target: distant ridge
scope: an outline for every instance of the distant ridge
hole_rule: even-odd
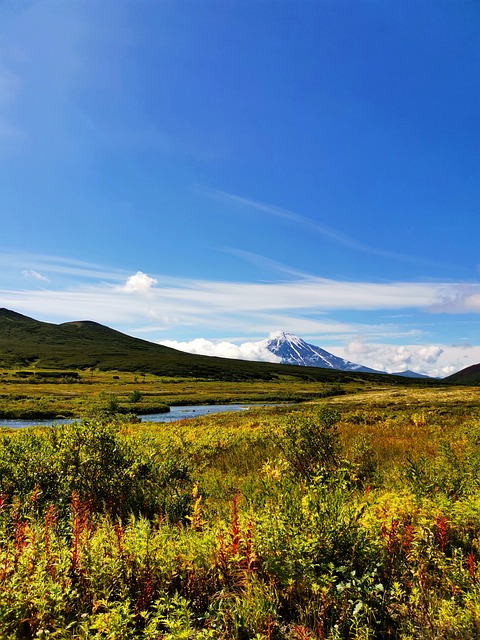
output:
[[[425,374],[418,373],[411,370],[404,370],[406,371],[392,373],[392,375],[404,377],[414,378],[425,379],[432,379],[432,377]]]

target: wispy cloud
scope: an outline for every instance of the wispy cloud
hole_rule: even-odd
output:
[[[253,252],[234,248],[225,248],[224,251],[240,258],[258,267],[275,272],[282,273],[297,278],[311,278],[313,274],[309,274],[279,262]]]
[[[122,270],[108,269],[104,266],[80,260],[58,256],[35,254],[21,252],[5,251],[0,251],[0,273],[5,274],[15,271],[27,272],[34,271],[44,274],[48,273],[51,279],[66,277],[81,280],[103,280],[112,282],[119,281],[124,281],[128,274]]]
[[[18,290],[3,290],[2,295],[12,301],[24,304],[28,299],[34,308],[42,299],[52,303],[62,298],[75,307],[75,302],[94,304],[94,312],[105,305],[119,309],[128,308],[128,318],[133,316],[152,318],[161,316],[207,318],[216,325],[215,318],[243,317],[269,317],[272,324],[278,325],[274,320],[282,316],[314,319],[335,311],[420,310],[424,312],[480,313],[480,285],[421,282],[392,282],[388,283],[343,281],[296,274],[296,279],[267,282],[239,282],[224,280],[202,280],[168,277],[157,274],[147,274],[139,270],[133,274],[112,270],[85,262],[53,257],[0,254],[0,264],[18,267],[27,277],[38,279],[68,277],[68,286],[40,291]],[[63,315],[71,307],[56,303]],[[130,311],[133,301],[139,302],[135,314]]]
[[[47,277],[32,269],[22,270],[22,275],[26,278],[45,282],[49,282],[49,280]]]
[[[320,223],[307,216],[271,204],[240,196],[220,190],[203,187],[197,187],[199,191],[211,198],[228,202],[253,209],[274,217],[292,222],[313,232],[335,243],[356,251],[399,261],[432,266],[440,266],[440,263],[397,252],[388,251],[362,243],[336,229]]]
[[[321,224],[305,216],[277,206],[236,195],[221,190],[199,187],[200,190],[208,196],[217,199],[228,201],[254,209],[278,218],[281,218],[310,229],[327,238],[343,245],[360,250],[365,250],[368,248],[353,239],[330,227]]]

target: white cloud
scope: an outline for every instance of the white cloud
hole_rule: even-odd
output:
[[[254,342],[245,342],[239,345],[227,341],[217,342],[210,341],[203,338],[198,338],[188,342],[180,342],[169,340],[161,342],[162,345],[190,353],[204,355],[246,360],[278,363],[281,359],[270,352],[265,346],[264,341]]]
[[[3,290],[3,297],[9,299],[14,308],[21,306],[32,312],[40,308],[51,307],[51,314],[73,313],[75,308],[82,308],[92,315],[111,317],[110,309],[116,309],[116,324],[122,324],[126,318],[136,317],[139,322],[168,317],[178,319],[179,324],[214,328],[226,328],[251,334],[259,329],[267,333],[273,330],[283,330],[312,335],[323,333],[349,333],[351,340],[359,328],[354,322],[336,322],[325,315],[339,310],[360,311],[373,311],[405,308],[428,312],[442,296],[447,285],[432,283],[378,283],[337,281],[318,278],[304,278],[289,282],[251,283],[194,280],[147,275],[141,271],[129,276],[116,272],[103,271],[94,265],[38,260],[23,263],[22,269],[32,277],[34,272],[60,275],[64,278],[77,275],[80,281],[61,290],[21,291]],[[139,303],[133,308],[125,293],[136,296]],[[0,265],[13,269],[4,256],[0,255]],[[392,332],[394,325],[387,325],[382,331]],[[99,278],[106,279],[111,283],[95,282]],[[93,283],[87,286],[84,282],[87,278]]]
[[[444,377],[467,366],[480,362],[480,346],[471,346],[467,349],[463,346],[439,345],[396,345],[381,343],[369,343],[360,339],[355,339],[344,347],[336,347],[337,355],[372,368],[385,371],[391,373],[403,371],[408,369],[434,377]],[[328,351],[330,347],[325,347]]]
[[[435,313],[480,313],[480,288],[478,284],[454,284],[449,286],[445,285],[439,296],[438,301],[431,306],[431,311]]]
[[[22,274],[25,278],[30,279],[32,279],[40,281],[48,282],[49,280],[47,277],[36,271],[32,269],[22,270]]]
[[[313,343],[324,348],[333,354],[359,364],[390,373],[401,372],[409,369],[413,371],[434,377],[444,377],[469,365],[480,361],[480,346],[470,348],[467,356],[463,348],[434,345],[411,345],[371,344],[358,339],[352,341],[344,348],[337,346],[326,346],[317,340]],[[221,342],[208,340],[204,338],[198,338],[191,341],[182,342],[171,340],[161,341],[162,345],[195,354],[256,361],[279,362],[279,358],[269,352],[265,346],[266,340],[236,344],[226,341]]]
[[[153,287],[157,284],[157,280],[140,271],[137,272],[137,273],[129,277],[126,282],[122,289],[125,293],[133,293],[145,295],[151,291]]]
[[[129,276],[123,272],[108,270],[100,266],[81,261],[54,257],[15,255],[0,252],[0,266],[5,272],[17,265],[24,270],[94,280],[101,280],[112,282],[110,296],[115,294],[113,284],[123,280],[123,284],[116,287],[117,292],[136,294],[151,294],[151,308],[163,315],[165,305],[184,309],[189,313],[215,315],[219,313],[248,314],[301,314],[302,318],[309,318],[337,310],[367,311],[382,310],[391,310],[395,311],[413,309],[431,312],[447,311],[451,313],[480,312],[480,285],[449,284],[430,282],[366,282],[344,281],[299,275],[290,281],[259,282],[211,281],[148,275],[141,271]],[[110,285],[99,282],[92,287],[102,297]],[[446,300],[450,301],[447,309],[441,309]],[[83,288],[78,285],[77,290],[82,295]]]
[[[438,346],[430,345],[432,346],[424,347],[420,348],[418,352],[418,356],[425,362],[431,364],[435,363],[444,351],[444,349]]]

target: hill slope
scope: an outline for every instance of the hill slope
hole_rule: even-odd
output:
[[[280,376],[290,375],[298,378],[330,382],[366,379],[370,382],[399,382],[388,375],[334,371],[317,368],[245,361],[191,354],[129,336],[100,324],[89,321],[70,322],[57,325],[38,321],[10,310],[0,308],[0,367],[32,367],[49,369],[77,369],[96,368],[102,370],[115,370],[149,372],[167,376],[196,377],[221,380],[274,379]]]
[[[446,382],[456,384],[472,385],[476,385],[480,384],[480,363],[465,368],[443,379],[443,382]]]

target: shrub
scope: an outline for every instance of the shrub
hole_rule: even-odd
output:
[[[341,450],[337,428],[337,423],[340,418],[339,411],[327,407],[322,407],[316,416],[312,415],[302,416],[293,415],[288,417],[283,435],[278,444],[284,456],[296,474],[310,480],[321,468],[328,472],[337,468]]]
[[[142,396],[141,392],[135,389],[130,394],[128,398],[131,403],[137,403],[141,401],[143,396]]]

